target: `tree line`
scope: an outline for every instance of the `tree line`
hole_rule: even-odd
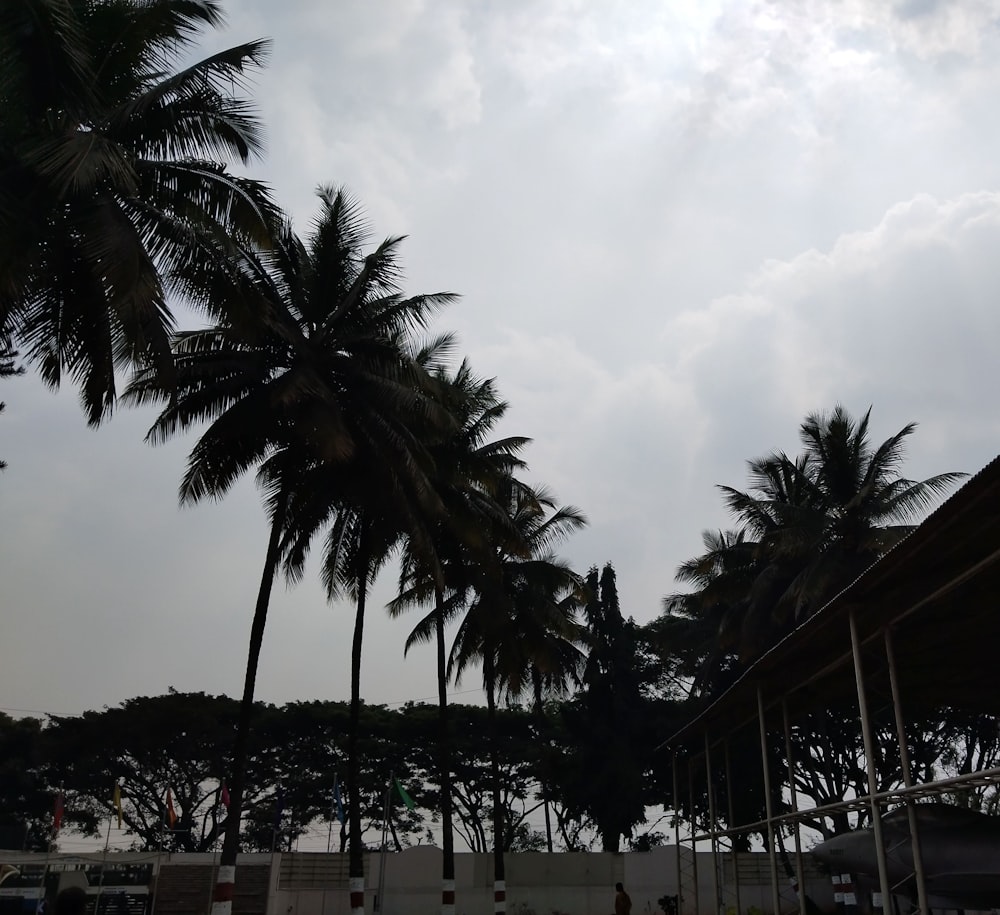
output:
[[[578,850],[615,844],[644,819],[644,809],[660,803],[655,781],[641,776],[653,767],[650,749],[673,707],[658,707],[658,684],[635,666],[637,627],[617,611],[613,568],[606,566],[602,576],[609,618],[594,621],[603,643],[601,669],[591,669],[586,685],[572,696],[545,701],[544,707],[453,705],[450,781],[455,831],[473,851],[492,851],[496,796],[502,807],[501,850]],[[197,852],[217,849],[226,831],[233,741],[241,704],[229,697],[171,691],[166,695],[134,698],[112,708],[46,719],[0,717],[0,847],[45,850],[51,841],[54,798],[58,797],[63,828],[100,840],[115,820],[119,802],[123,819],[115,841],[134,849]],[[407,704],[397,709],[363,704],[360,711],[359,780],[348,787],[342,780],[348,765],[349,702],[309,701],[275,705],[256,702],[252,712],[241,842],[243,850],[291,850],[302,836],[329,837],[332,851],[345,851],[350,840],[347,810],[357,808],[363,848],[377,847],[386,812],[395,848],[439,839],[442,790],[435,739],[439,711],[431,704]],[[632,761],[637,773],[631,805],[609,804],[608,787],[623,778],[622,758]],[[646,762],[602,752],[614,732],[621,747],[644,748]],[[615,693],[636,712],[631,732],[608,697]],[[416,802],[410,811],[392,788],[388,812],[384,800],[394,778]]]
[[[406,647],[425,641],[435,646],[439,701],[419,740],[430,759],[403,754],[426,791],[436,791],[445,883],[454,879],[454,832],[495,849],[495,880],[504,880],[503,850],[514,841],[509,723],[517,719],[533,734],[566,733],[525,751],[533,798],[544,806],[547,848],[559,837],[570,848],[591,825],[604,848],[616,849],[670,793],[651,748],[681,719],[724,689],[751,660],[894,544],[960,476],[949,472],[918,483],[900,475],[908,426],[879,446],[870,442],[867,413],[857,421],[843,407],[806,417],[799,456],[778,453],[750,462],[750,489],[721,488],[735,525],[704,535],[705,552],[678,570],[686,591],[667,597],[661,617],[642,627],[621,613],[612,567],[579,574],[557,555],[561,543],[587,523],[583,513],[528,478],[525,437],[497,433],[509,409],[495,379],[480,377],[452,334],[430,331],[455,294],[404,292],[400,237],[373,239],[361,205],[342,186],[321,186],[309,234],[300,235],[264,184],[234,172],[262,154],[261,126],[248,96],[249,78],[266,60],[267,40],[254,40],[191,62],[197,38],[223,21],[219,0],[8,0],[0,8],[0,370],[8,376],[22,359],[51,386],[74,385],[88,423],[99,426],[119,405],[155,407],[149,442],[197,434],[180,487],[181,502],[223,497],[244,474],[256,474],[269,526],[240,702],[197,713],[217,722],[217,744],[186,750],[212,771],[149,771],[125,796],[148,799],[149,809],[130,824],[140,842],[156,814],[152,784],[169,775],[184,791],[187,843],[222,842],[222,865],[233,865],[238,848],[267,845],[267,804],[277,807],[277,781],[261,772],[281,772],[282,806],[290,812],[296,777],[287,758],[259,771],[266,736],[308,707],[265,711],[254,701],[257,667],[274,579],[299,580],[315,548],[328,598],[352,602],[351,695],[335,741],[347,799],[345,834],[352,878],[360,878],[371,819],[378,721],[359,693],[370,585],[394,558],[400,570],[394,616],[418,610]],[[23,787],[27,799],[76,779],[71,759],[53,770],[58,745],[106,714],[108,726],[146,702],[180,703],[179,697],[160,697],[49,724],[4,721],[5,737],[29,755],[46,748]],[[845,717],[837,764],[810,756],[810,733],[801,730],[802,757],[827,771],[803,789],[834,794],[850,789],[857,738]],[[446,686],[477,669],[487,698],[480,744],[467,746],[469,712],[449,706]],[[975,731],[949,717],[925,757],[935,766]],[[79,827],[89,830],[108,802],[107,789],[79,785]],[[316,784],[297,798],[301,829],[324,809]],[[489,769],[474,791],[459,775],[472,755]],[[42,820],[26,801],[18,807],[29,843]],[[214,778],[228,788],[225,812],[206,793]],[[202,327],[179,327],[180,304],[198,313]],[[410,839],[421,816],[393,822]],[[312,754],[308,728],[288,738]],[[119,778],[110,760],[94,769],[105,779]],[[750,807],[760,800],[749,786],[742,795]],[[94,751],[79,737],[79,759]]]

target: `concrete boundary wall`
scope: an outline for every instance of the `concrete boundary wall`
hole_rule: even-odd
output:
[[[633,899],[633,915],[659,915],[658,899],[677,894],[677,846],[663,846],[644,853],[526,853],[506,855],[507,911],[511,915],[608,915],[613,911],[614,883],[622,880]],[[249,915],[350,915],[346,855],[315,853],[241,855],[237,872],[237,894],[240,887],[240,866],[255,873],[252,887],[244,884],[246,896],[237,907]],[[433,846],[418,846],[398,852],[366,854],[366,913],[382,915],[440,915],[442,852]],[[493,915],[493,857],[487,854],[460,853],[456,855],[456,915]],[[740,855],[740,915],[769,915],[773,914],[768,857],[762,853]],[[697,853],[698,888],[696,913],[692,887],[682,901],[681,915],[736,915],[734,887],[723,885],[716,905],[711,853]],[[120,853],[108,857],[108,864],[151,861],[162,888],[167,888],[173,869],[205,868],[209,875],[218,858],[212,855]],[[829,879],[810,867],[807,878],[807,891],[823,910],[835,910]],[[58,871],[101,861],[99,855],[51,855],[48,867]],[[153,915],[183,915],[179,900],[155,899],[155,891],[149,894]],[[0,851],[0,863],[40,865],[46,856]],[[786,878],[781,880],[782,913],[796,911],[797,899]],[[722,882],[732,881],[733,863],[719,858]],[[376,899],[384,865],[384,901]],[[690,865],[690,849],[681,849],[686,862]],[[14,895],[14,890],[5,886],[2,895]],[[189,915],[203,915],[195,906]]]

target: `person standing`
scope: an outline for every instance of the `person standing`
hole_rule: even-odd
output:
[[[621,882],[617,882],[615,886],[616,891],[615,902],[615,915],[631,915],[632,903],[630,897]]]

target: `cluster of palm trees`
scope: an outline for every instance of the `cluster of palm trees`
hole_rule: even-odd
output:
[[[229,776],[230,810],[221,864],[235,864],[255,680],[272,585],[277,574],[300,578],[312,545],[322,539],[321,571],[329,598],[347,595],[356,603],[351,675],[348,793],[358,784],[360,684],[363,630],[369,586],[393,554],[401,555],[400,595],[392,610],[429,606],[409,641],[434,640],[437,647],[446,882],[454,878],[448,778],[447,682],[480,663],[491,710],[501,692],[517,695],[530,686],[540,707],[544,687],[561,685],[580,664],[582,582],[552,551],[561,539],[586,522],[582,515],[522,480],[524,438],[491,436],[507,409],[492,380],[477,377],[467,362],[449,369],[456,344],[450,334],[426,338],[432,320],[455,297],[449,293],[409,296],[402,293],[398,237],[372,247],[362,210],[344,189],[323,187],[309,237],[300,238],[260,183],[233,174],[226,162],[247,162],[260,152],[260,125],[242,93],[246,78],[265,59],[266,41],[250,42],[182,67],[199,32],[222,21],[219,0],[6,0],[0,17],[0,344],[15,346],[53,387],[67,374],[78,388],[89,423],[99,424],[119,402],[160,408],[148,437],[154,443],[194,428],[200,432],[181,484],[182,502],[222,497],[241,475],[255,469],[271,529],[252,625],[243,697]],[[360,804],[349,803],[350,875],[363,877]],[[173,303],[195,307],[208,325],[200,330],[177,330]],[[450,655],[445,646],[445,625],[460,620]],[[497,880],[503,878],[499,839]]]
[[[794,458],[779,452],[749,461],[750,490],[719,486],[736,528],[702,533],[705,552],[681,565],[676,577],[693,590],[667,597],[659,626],[661,636],[672,646],[681,676],[690,678],[695,693],[712,693],[726,686],[737,671],[824,604],[909,533],[926,510],[965,474],[943,473],[918,482],[900,476],[906,440],[916,428],[912,422],[876,447],[869,436],[870,409],[858,420],[839,404],[829,413],[810,413],[800,426],[801,453]]]

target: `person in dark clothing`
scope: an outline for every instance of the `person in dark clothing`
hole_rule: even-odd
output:
[[[59,892],[54,903],[53,915],[84,915],[88,907],[88,899],[86,891],[81,886],[70,886]]]
[[[615,886],[616,891],[615,902],[615,915],[630,915],[632,907],[632,902],[622,883],[618,882]]]

